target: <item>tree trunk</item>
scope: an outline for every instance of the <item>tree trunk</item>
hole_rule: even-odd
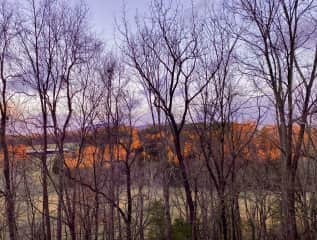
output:
[[[56,238],[58,240],[62,240],[62,214],[63,198],[64,188],[63,190],[64,185],[63,180],[64,182],[64,167],[63,150],[61,146],[59,150],[58,169],[58,190],[57,188],[58,193],[58,197],[57,214],[57,219]]]
[[[99,198],[98,193],[95,193],[95,205],[96,203],[95,210],[95,240],[98,240],[99,230]]]
[[[293,176],[289,176],[289,174],[286,178],[282,196],[283,221],[284,231],[284,239],[290,240],[294,240],[298,239],[298,234],[297,230],[296,217],[295,196],[295,177]]]
[[[224,240],[228,240],[228,232],[227,217],[226,210],[225,193],[223,188],[219,193],[220,203],[221,219],[221,223],[222,239]]]
[[[140,217],[139,224],[140,224],[139,228],[140,230],[139,229],[140,235],[140,240],[144,240],[144,227],[143,223],[144,219],[144,205],[143,188],[143,184],[142,182],[139,186],[139,199],[140,213]],[[144,178],[141,179],[144,181]]]
[[[197,240],[196,222],[195,209],[194,203],[193,200],[191,193],[191,189],[185,165],[184,160],[181,149],[180,138],[179,133],[174,132],[174,143],[175,149],[181,172],[184,190],[185,190],[187,204],[189,211],[189,222],[191,226],[191,239],[193,240]],[[177,130],[177,127],[173,128]]]
[[[170,198],[169,185],[168,181],[169,181],[168,177],[164,176],[163,183],[163,194],[164,198],[165,216],[165,226],[166,224],[165,232],[165,236],[166,240],[171,240],[172,238],[172,228],[171,223],[170,206]]]
[[[1,137],[0,135],[2,149],[4,156],[4,163],[3,170],[5,181],[5,200],[6,212],[7,222],[9,229],[9,234],[10,240],[15,240],[16,238],[16,226],[14,204],[14,196],[13,196],[10,172],[10,162],[8,149],[6,141],[6,130],[5,132],[6,124],[6,116],[2,116],[1,123]]]
[[[128,208],[127,211],[126,228],[126,239],[128,240],[132,240],[132,233],[131,229],[132,217],[132,202],[131,185],[131,178],[130,167],[128,166],[128,162],[126,162],[126,184],[127,200],[127,204]]]
[[[191,239],[193,240],[197,240],[196,221],[195,211],[195,207],[191,193],[191,190],[187,173],[182,152],[181,153],[180,137],[181,136],[177,135],[175,136],[174,137],[174,141],[175,149],[178,161],[179,161],[179,166],[181,171],[183,183],[183,186],[185,191],[187,204],[189,212],[189,221],[191,228],[192,234]]]
[[[48,176],[47,157],[47,152],[48,144],[47,140],[48,136],[47,129],[47,118],[45,102],[42,102],[42,109],[43,129],[43,146],[41,158],[42,166],[42,175],[43,205],[43,225],[43,229],[46,229],[46,231],[43,231],[43,234],[46,234],[45,239],[50,240],[51,240],[51,231],[50,214],[49,209],[48,184],[47,180]]]

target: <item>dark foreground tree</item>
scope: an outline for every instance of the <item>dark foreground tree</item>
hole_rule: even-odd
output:
[[[276,118],[276,124],[278,129],[280,154],[283,163],[281,188],[282,194],[281,204],[282,208],[282,218],[283,238],[294,240],[299,238],[296,216],[297,169],[299,160],[302,156],[302,149],[308,117],[316,112],[316,97],[313,92],[316,86],[317,55],[316,34],[316,1],[285,0],[277,1],[270,0],[266,1],[242,0],[233,2],[232,9],[246,25],[245,31],[240,39],[245,43],[246,51],[241,55],[241,60],[245,65],[245,73],[255,84],[256,88],[264,94],[273,105]]]
[[[12,171],[11,169],[12,165],[9,154],[7,138],[8,132],[8,124],[11,117],[10,114],[10,106],[12,109],[13,103],[9,101],[12,97],[12,83],[15,78],[14,73],[15,70],[14,65],[15,55],[14,57],[13,45],[16,37],[14,12],[7,2],[1,2],[0,5],[0,82],[0,90],[1,94],[0,101],[0,150],[3,155],[3,164],[4,184],[5,186],[3,191],[1,191],[5,198],[6,216],[10,240],[14,240],[17,239],[17,228],[15,214],[15,194],[12,179]]]

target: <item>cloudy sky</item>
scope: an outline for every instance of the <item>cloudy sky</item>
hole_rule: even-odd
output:
[[[145,12],[151,0],[87,0],[87,2],[90,12],[91,23],[94,28],[101,37],[108,41],[112,41],[114,36],[115,24],[115,17],[119,20],[122,13],[123,6],[125,6],[128,13],[131,18],[135,15],[137,10],[141,15]]]
[[[114,36],[115,26],[115,18],[120,22],[120,18],[122,17],[123,8],[125,7],[128,17],[128,21],[132,21],[137,12],[141,16],[145,14],[148,10],[151,0],[85,0],[89,8],[91,23],[92,26],[99,36],[103,38],[110,45],[112,45]],[[178,0],[185,8],[191,4],[191,0]],[[194,4],[201,3],[207,0],[194,0]],[[75,2],[81,0],[74,0]]]

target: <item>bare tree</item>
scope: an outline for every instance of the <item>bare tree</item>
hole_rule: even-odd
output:
[[[48,201],[47,178],[49,174],[47,164],[48,128],[51,122],[53,129],[52,134],[59,152],[58,171],[59,178],[56,190],[59,198],[57,212],[57,227],[56,238],[61,240],[62,228],[62,213],[64,177],[63,164],[64,166],[64,145],[66,134],[72,114],[72,103],[74,96],[78,91],[76,83],[76,74],[80,74],[81,69],[95,52],[99,45],[91,35],[86,30],[86,10],[83,5],[79,5],[72,7],[66,5],[61,1],[54,2],[48,1],[31,1],[25,13],[25,23],[21,26],[20,37],[20,42],[23,53],[25,57],[20,64],[23,71],[23,77],[28,89],[35,90],[35,94],[37,94],[41,104],[43,137],[42,163],[43,191],[43,208],[46,225],[46,237],[51,240],[50,214],[48,206]],[[65,111],[59,111],[65,107]],[[72,236],[75,237],[73,232]]]
[[[7,222],[9,230],[9,236],[11,240],[17,239],[17,229],[15,213],[15,193],[13,192],[12,173],[10,158],[9,153],[7,139],[8,131],[8,124],[10,116],[10,108],[12,93],[10,85],[14,79],[14,62],[15,58],[13,48],[14,39],[16,35],[15,30],[15,22],[13,10],[9,4],[5,2],[1,2],[0,9],[0,77],[1,81],[0,86],[1,95],[0,102],[1,124],[0,125],[0,138],[1,152],[3,152],[3,171],[5,182],[5,188],[3,192],[5,198],[6,214]]]
[[[62,229],[62,216],[64,183],[64,145],[66,137],[73,111],[73,105],[74,97],[80,90],[78,82],[76,82],[76,75],[81,73],[85,67],[89,66],[87,63],[97,51],[100,51],[99,44],[94,38],[90,36],[85,24],[86,18],[86,9],[81,5],[71,8],[60,3],[56,6],[51,6],[57,8],[46,19],[51,32],[52,45],[54,45],[52,63],[53,67],[50,73],[51,81],[48,96],[48,107],[51,114],[53,129],[53,133],[59,153],[59,159],[57,164],[58,168],[58,191],[57,228],[57,239],[61,239]],[[71,222],[71,233],[72,239],[76,239],[75,226],[75,222]],[[64,115],[64,119],[60,118]],[[67,109],[66,111],[62,110]]]
[[[195,145],[198,157],[200,155],[204,162],[211,182],[215,187],[219,203],[219,208],[214,211],[219,212],[220,234],[222,239],[241,239],[241,223],[238,200],[239,192],[239,188],[236,182],[236,177],[238,173],[241,162],[246,156],[246,149],[251,142],[257,129],[257,125],[260,119],[257,105],[250,102],[258,99],[251,96],[242,90],[237,72],[238,64],[235,60],[236,53],[235,48],[238,39],[228,32],[223,31],[222,27],[225,23],[214,21],[215,27],[220,29],[218,36],[221,36],[223,44],[221,50],[224,57],[218,71],[211,82],[207,86],[196,101],[190,112],[197,140]],[[254,119],[254,123],[240,123],[245,114],[250,116],[246,118]]]
[[[47,97],[50,78],[51,65],[51,61],[46,62],[45,58],[51,60],[53,54],[49,44],[47,47],[46,37],[48,33],[44,30],[44,22],[47,15],[48,8],[46,3],[42,2],[37,6],[36,1],[30,1],[28,7],[26,15],[29,19],[25,19],[25,24],[20,27],[19,35],[20,45],[22,49],[21,54],[22,59],[21,64],[21,70],[23,73],[23,81],[27,86],[28,90],[32,89],[38,97],[40,103],[40,107],[42,124],[42,150],[41,159],[42,165],[41,169],[43,194],[43,211],[42,222],[43,220],[42,230],[45,238],[50,240],[52,236],[50,217],[49,206],[48,181],[47,149],[48,147],[48,128],[49,122],[48,117]],[[43,49],[47,50],[47,56],[45,56]]]
[[[178,7],[174,7],[172,3],[166,3],[163,1],[153,1],[151,7],[149,19],[143,22],[137,21],[137,32],[133,34],[128,30],[128,23],[124,21],[124,28],[122,32],[124,39],[125,46],[124,51],[129,59],[129,65],[134,68],[147,90],[153,98],[153,105],[160,108],[167,118],[173,137],[173,143],[181,171],[183,184],[186,195],[187,206],[189,209],[189,221],[192,227],[192,239],[197,239],[195,208],[188,174],[188,170],[185,164],[181,143],[181,134],[187,120],[189,107],[192,102],[204,89],[218,68],[218,63],[222,57],[215,55],[208,64],[210,71],[206,82],[201,83],[197,81],[196,74],[202,58],[206,57],[207,52],[212,53],[216,53],[214,48],[205,49],[205,45],[201,38],[205,29],[203,24],[200,24],[194,13],[188,16]],[[215,46],[213,43],[208,46]]]
[[[273,104],[276,115],[276,123],[278,127],[281,159],[283,163],[282,198],[282,222],[284,239],[299,239],[298,230],[296,222],[296,178],[298,163],[301,156],[303,141],[308,117],[315,112],[316,99],[313,93],[316,83],[317,52],[316,43],[316,18],[312,17],[315,13],[316,3],[312,1],[303,2],[295,0],[267,1],[259,1],[247,0],[234,2],[233,8],[236,13],[247,25],[244,34],[240,37],[246,47],[246,52],[243,54],[246,74],[256,83],[256,87],[263,92]],[[294,132],[294,125],[299,125],[298,134]]]

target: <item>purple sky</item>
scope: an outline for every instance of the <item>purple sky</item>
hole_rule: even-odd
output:
[[[145,12],[151,0],[91,0],[87,0],[87,2],[90,12],[91,23],[99,35],[107,41],[112,41],[114,36],[115,24],[115,19],[116,17],[119,21],[122,14],[122,10],[124,5],[125,5],[129,17],[133,18],[137,10],[141,15]]]
[[[132,21],[137,12],[141,15],[147,12],[151,0],[86,0],[90,11],[90,16],[91,24],[96,32],[101,37],[106,41],[107,45],[113,43],[115,26],[115,17],[120,22],[123,6],[125,6],[127,12],[128,20]],[[191,0],[177,0],[185,7],[190,6]],[[194,2],[202,2],[207,0],[194,0]]]

